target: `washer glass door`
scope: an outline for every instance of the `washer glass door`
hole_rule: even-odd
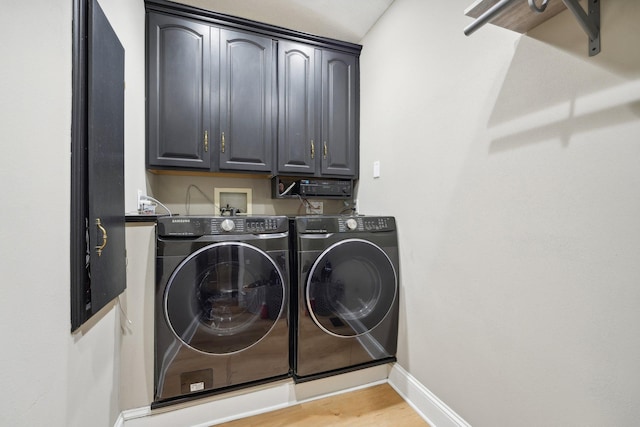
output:
[[[207,246],[193,253],[178,266],[169,278],[164,297],[165,317],[175,335],[185,344],[198,351],[213,354],[226,354],[241,351],[259,342],[274,327],[284,308],[285,298],[285,283],[280,268],[285,269],[286,258],[280,259],[281,267],[264,251],[242,242],[223,242]]]
[[[387,316],[396,298],[398,285],[396,271],[390,259],[382,249],[369,241],[358,239],[348,239],[336,243],[325,250],[316,260],[309,271],[306,286],[306,302],[309,313],[317,325],[327,333],[341,337],[350,337],[362,335],[372,330]]]

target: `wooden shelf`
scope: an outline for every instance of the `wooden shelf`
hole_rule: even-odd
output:
[[[490,23],[519,33],[525,33],[566,9],[564,3],[560,0],[551,0],[543,13],[536,13],[531,10],[526,0],[512,3],[499,15],[494,18]],[[474,18],[478,18],[483,13],[497,3],[500,0],[477,0],[465,10],[464,15]],[[542,0],[537,0],[537,4],[541,4]]]

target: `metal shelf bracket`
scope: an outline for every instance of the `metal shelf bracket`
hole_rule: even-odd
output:
[[[588,0],[587,8],[587,12],[579,5],[578,0],[562,0],[565,5],[574,15],[580,25],[589,37],[589,56],[597,55],[601,51],[600,34],[600,0]]]
[[[564,4],[572,13],[589,38],[589,56],[597,55],[601,51],[600,34],[600,0],[587,0],[587,13],[582,7],[577,0],[562,0]],[[513,3],[525,0],[500,0],[488,9],[474,21],[464,29],[464,34],[468,36],[500,14]],[[547,6],[549,0],[543,0],[540,6],[537,5],[535,0],[528,0],[530,9],[535,13],[543,13]]]

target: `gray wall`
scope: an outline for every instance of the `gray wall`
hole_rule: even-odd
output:
[[[360,205],[362,212],[396,214],[400,230],[402,305],[399,364],[474,426],[632,426],[640,419],[638,365],[640,358],[640,166],[640,3],[635,0],[602,1],[602,54],[588,58],[586,36],[568,11],[523,37],[498,27],[486,26],[467,39],[461,31],[472,20],[463,16],[468,0],[443,1],[397,0],[363,41]],[[373,161],[381,161],[381,178],[372,179]]]

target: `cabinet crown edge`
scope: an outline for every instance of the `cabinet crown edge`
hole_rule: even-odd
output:
[[[199,20],[211,24],[228,27],[234,29],[248,31],[266,36],[294,41],[303,42],[321,48],[327,48],[354,54],[359,55],[362,49],[362,45],[307,33],[248,19],[212,11],[178,3],[166,0],[145,0],[145,8],[146,12],[152,12],[165,13],[176,16]]]

